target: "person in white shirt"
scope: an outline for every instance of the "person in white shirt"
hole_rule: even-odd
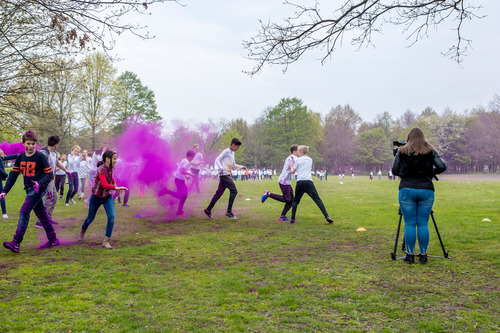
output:
[[[66,180],[66,173],[63,169],[56,167],[55,183],[56,189],[60,196],[59,199],[62,200],[64,195],[64,188]],[[66,154],[58,155],[58,159],[61,164],[66,168],[67,167]]]
[[[234,152],[238,150],[241,146],[241,142],[238,138],[233,138],[230,147],[224,150],[215,160],[215,169],[217,169],[219,173],[219,186],[210,203],[204,212],[211,220],[212,218],[211,211],[212,209],[223,194],[226,188],[228,188],[230,192],[229,200],[227,210],[225,216],[231,219],[238,219],[232,212],[232,205],[238,193],[230,172],[234,169],[236,170],[243,169],[247,170],[248,169],[244,166],[236,164],[234,156]]]
[[[297,182],[295,192],[295,197],[292,206],[292,214],[290,223],[295,223],[295,220],[297,207],[304,193],[307,193],[320,209],[325,217],[327,222],[333,223],[333,219],[330,218],[322,201],[318,194],[318,193],[312,180],[311,172],[312,168],[312,159],[306,155],[308,154],[309,146],[300,145],[298,148],[298,158],[294,166],[292,166],[292,173],[297,173]]]
[[[81,200],[84,196],[86,182],[88,178],[90,173],[91,163],[91,159],[88,155],[88,151],[87,150],[83,150],[83,152],[81,156],[80,167],[78,170],[79,180],[79,184],[78,199]]]
[[[79,180],[78,171],[80,167],[80,157],[77,155],[81,148],[77,145],[74,145],[71,150],[71,152],[68,156],[68,169],[71,174],[72,178],[70,181],[68,178],[69,184],[69,188],[66,196],[66,200],[65,205],[69,207],[69,202],[75,204],[73,198],[76,193],[78,193],[79,185]]]
[[[283,195],[271,193],[267,190],[265,191],[261,201],[264,203],[267,198],[270,197],[275,200],[286,203],[279,219],[281,221],[290,221],[290,219],[286,217],[287,212],[289,211],[292,206],[293,200],[294,198],[292,185],[291,187],[292,168],[297,158],[298,152],[298,145],[295,144],[290,147],[291,155],[287,157],[284,163],[283,169],[279,178],[279,185],[281,189]]]
[[[183,208],[188,195],[188,189],[185,183],[188,177],[192,177],[195,175],[189,171],[191,168],[191,164],[190,164],[195,156],[196,152],[192,150],[188,150],[185,158],[179,163],[178,168],[174,175],[175,177],[175,183],[177,190],[176,192],[170,190],[165,187],[158,193],[158,197],[167,194],[179,199],[179,203],[178,208],[176,215],[184,215]]]
[[[194,186],[196,189],[198,194],[199,192],[200,194],[199,183],[199,179],[200,169],[203,163],[204,163],[203,156],[199,151],[199,146],[200,145],[196,144],[192,147],[195,153],[194,157],[191,161],[191,173],[193,174],[192,181],[190,188],[191,191]]]

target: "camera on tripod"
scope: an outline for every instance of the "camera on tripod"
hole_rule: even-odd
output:
[[[393,151],[393,156],[395,156],[396,155],[399,148],[400,147],[405,145],[406,143],[406,141],[393,141],[393,146],[394,146],[396,147],[392,149]]]

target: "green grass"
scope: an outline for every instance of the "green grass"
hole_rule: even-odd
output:
[[[237,222],[227,220],[223,215],[227,199],[226,193],[213,210],[215,220],[208,220],[202,212],[217,184],[210,181],[204,194],[188,197],[188,204],[197,203],[194,212],[188,219],[166,222],[162,212],[154,213],[156,202],[150,198],[132,198],[129,210],[117,205],[117,216],[112,240],[115,250],[104,250],[99,247],[104,235],[105,215],[102,209],[88,231],[84,242],[41,251],[36,246],[45,239],[44,231],[33,228],[33,216],[19,255],[0,249],[0,332],[38,331],[43,332],[313,332],[380,332],[499,332],[499,258],[500,182],[465,182],[443,181],[436,183],[435,218],[451,259],[429,258],[429,265],[407,265],[403,262],[390,260],[398,220],[397,181],[369,181],[366,177],[346,178],[341,185],[335,176],[327,182],[316,182],[316,186],[335,224],[330,225],[325,222],[319,210],[307,196],[298,208],[298,222],[294,225],[277,221],[283,205],[270,199],[262,205],[259,198],[265,189],[279,191],[277,181],[237,182],[239,194],[234,206]],[[60,224],[56,230],[61,239],[74,239],[86,215],[83,201],[69,208],[59,202],[54,215]],[[17,215],[24,195],[20,181],[7,197],[9,220],[0,223],[1,240],[11,240],[17,224]],[[443,255],[431,221],[429,255]],[[367,232],[355,232],[358,227],[365,227]],[[144,218],[133,217],[139,213],[145,214]],[[404,255],[398,245],[398,256]],[[488,217],[492,222],[481,222]]]

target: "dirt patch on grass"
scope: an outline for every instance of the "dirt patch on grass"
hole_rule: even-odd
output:
[[[443,174],[438,176],[440,180],[461,181],[500,181],[500,173],[488,173],[486,174]]]

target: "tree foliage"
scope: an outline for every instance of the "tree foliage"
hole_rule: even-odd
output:
[[[143,85],[141,81],[135,73],[128,71],[126,71],[119,76],[115,82],[114,88],[112,94],[112,104],[113,112],[118,121],[117,132],[121,132],[123,127],[123,122],[128,119],[133,118],[134,121],[160,122],[163,118],[158,114],[157,109],[154,92],[147,87]]]
[[[336,171],[341,168],[352,166],[354,162],[354,152],[356,148],[356,142],[355,140],[357,131],[362,119],[349,105],[343,106],[338,105],[330,110],[330,112],[324,117],[323,140],[320,145],[320,152],[323,158],[323,165],[328,169]]]
[[[269,158],[269,163],[275,166],[279,165],[288,155],[290,145],[295,143],[310,146],[309,156],[317,163],[321,163],[322,159],[317,150],[317,146],[321,139],[321,118],[319,114],[313,112],[306,107],[300,99],[294,98],[284,98],[274,107],[267,112],[266,117],[266,129],[267,135],[265,143]]]
[[[111,61],[103,53],[96,53],[85,58],[84,65],[80,72],[81,96],[82,96],[81,105],[81,113],[84,124],[88,129],[90,134],[92,145],[92,150],[96,149],[97,137],[98,133],[103,130],[109,130],[113,125],[114,112],[110,102],[116,73],[116,69],[112,65]]]

